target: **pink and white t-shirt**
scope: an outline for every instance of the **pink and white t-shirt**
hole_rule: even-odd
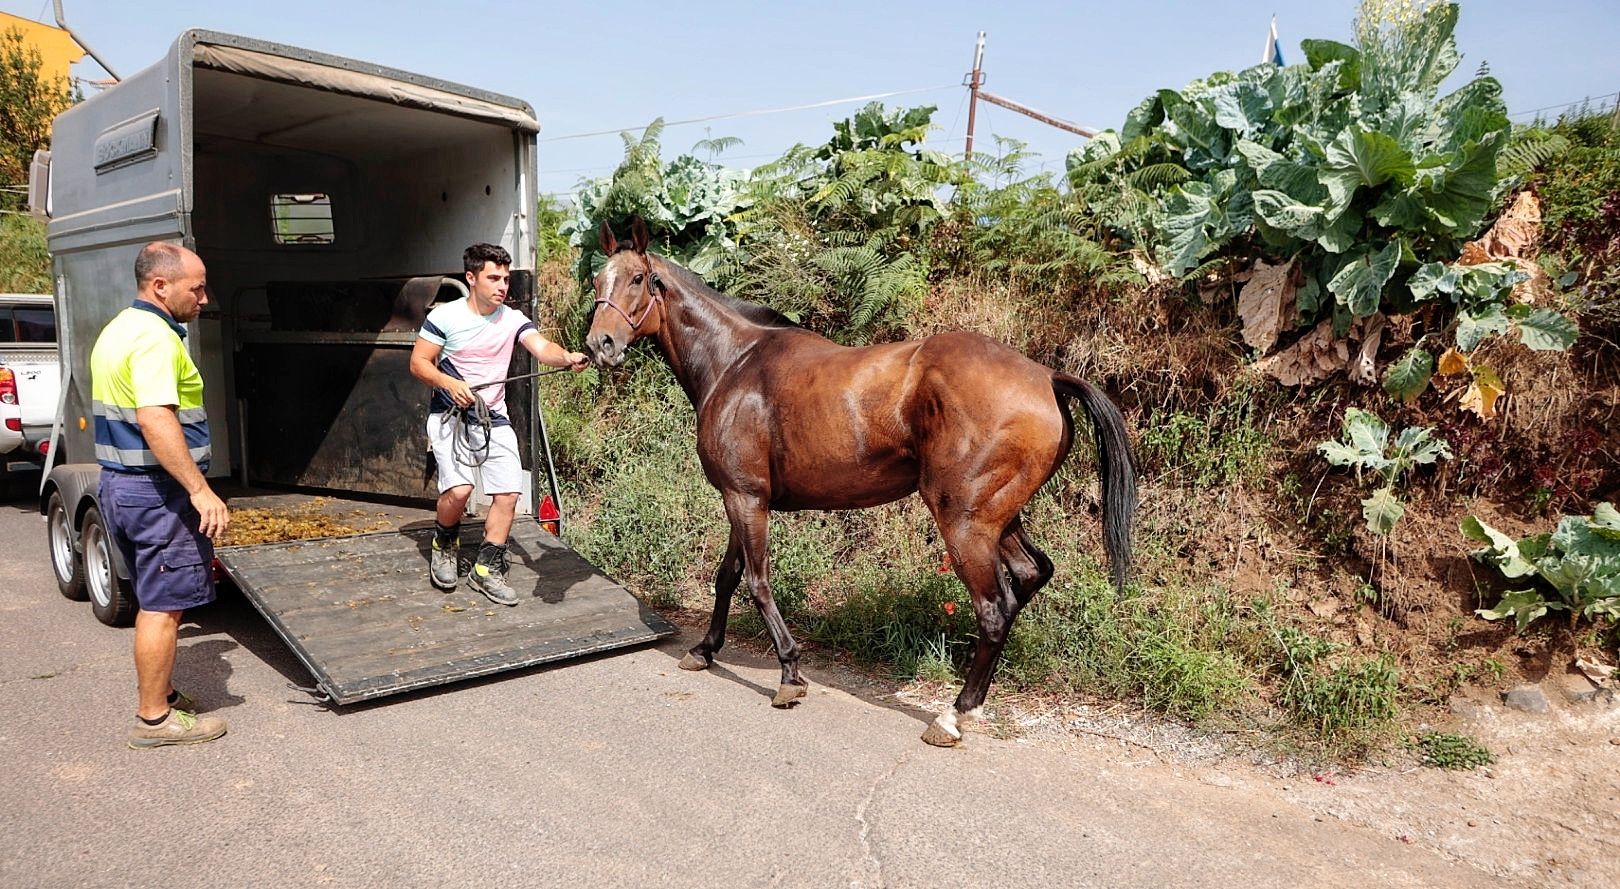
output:
[[[467,297],[438,305],[428,313],[418,334],[418,338],[442,347],[437,367],[444,373],[473,385],[503,379],[508,376],[513,348],[526,331],[537,330],[535,323],[518,311],[501,304],[491,315],[479,315],[472,307]],[[489,406],[493,425],[511,425],[504,406],[505,384],[497,384],[477,392]],[[437,413],[449,410],[455,405],[442,389],[434,389],[429,412]]]

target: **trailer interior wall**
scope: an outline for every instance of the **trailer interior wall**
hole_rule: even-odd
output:
[[[461,276],[461,251],[475,240],[504,244],[527,266],[517,225],[524,205],[520,137],[506,125],[239,74],[196,67],[193,73],[193,230],[220,313],[198,325],[204,377],[238,382],[209,406],[211,415],[229,417],[231,465],[256,463],[268,480],[414,496],[425,494],[414,439],[387,453],[365,449],[380,437],[399,437],[399,413],[425,417],[427,391],[406,376],[403,365],[410,336],[396,331],[375,348],[327,343],[259,345],[244,353],[244,341],[298,310],[286,301],[307,298],[288,282],[352,282],[434,275]],[[331,244],[276,244],[272,219],[273,194],[329,194],[334,238]],[[306,422],[276,427],[309,433],[302,443],[283,451],[274,471],[264,471],[266,437],[279,449],[289,439],[266,429],[264,409],[286,418],[303,407],[286,403],[281,384],[297,389],[315,382]],[[381,319],[367,326],[373,306],[336,308],[332,328],[298,328],[309,333],[376,333],[388,310],[384,302]],[[274,352],[280,363],[255,365],[253,373],[241,374],[232,363]],[[254,416],[253,397],[277,399]],[[267,385],[265,367],[275,367],[278,383]],[[397,405],[392,411],[378,410],[380,397]],[[323,464],[306,470],[301,453]],[[243,454],[258,439],[258,458]],[[295,349],[308,360],[287,360]],[[252,420],[258,436],[243,434]],[[369,460],[371,469],[350,469]],[[319,436],[302,427],[321,426]]]

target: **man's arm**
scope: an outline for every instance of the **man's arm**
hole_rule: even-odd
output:
[[[434,364],[443,347],[419,336],[415,341],[409,364],[409,369],[412,376],[429,386],[446,390],[454,403],[461,408],[472,404],[474,397],[469,384],[440,371]]]
[[[589,364],[589,358],[585,354],[570,351],[540,334],[538,330],[529,330],[520,337],[519,341],[540,363],[552,367],[567,367],[577,372],[584,370]]]
[[[149,448],[162,466],[188,493],[201,518],[200,531],[213,539],[223,533],[228,525],[229,517],[227,508],[223,502],[212,490],[191,456],[174,406],[163,405],[138,407],[136,411],[137,422]]]

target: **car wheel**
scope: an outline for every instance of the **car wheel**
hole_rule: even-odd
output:
[[[137,607],[128,582],[119,576],[111,551],[112,543],[99,510],[92,506],[86,512],[81,529],[84,574],[92,611],[97,619],[108,626],[125,627],[132,625]]]
[[[53,570],[60,593],[71,601],[83,601],[88,597],[82,563],[74,548],[71,524],[59,492],[53,492],[47,505],[47,525],[48,543]]]

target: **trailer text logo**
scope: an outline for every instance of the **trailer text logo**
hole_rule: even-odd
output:
[[[94,145],[94,170],[100,174],[149,159],[157,155],[156,142],[159,118],[159,109],[153,109],[136,117],[104,130],[97,138]]]

